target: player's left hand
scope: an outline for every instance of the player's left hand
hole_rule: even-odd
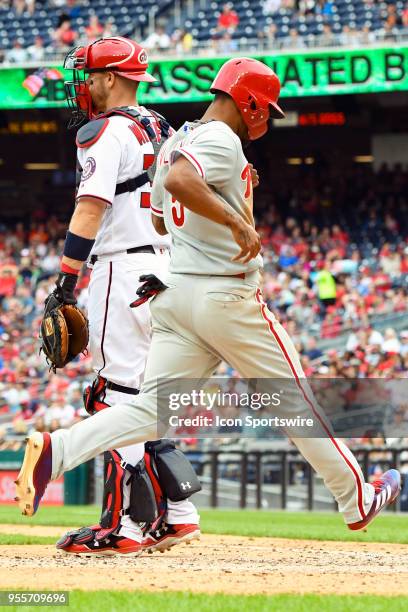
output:
[[[240,248],[240,252],[230,260],[234,262],[247,263],[258,255],[261,249],[260,237],[253,226],[240,218],[231,226],[231,230],[236,243]]]
[[[136,294],[140,297],[134,301],[130,305],[130,307],[133,308],[137,307],[143,304],[151,298],[155,296],[159,293],[168,287],[158,278],[153,274],[149,274],[140,276],[139,279],[143,284],[137,289]]]
[[[260,180],[259,177],[257,170],[254,168],[253,164],[250,163],[249,166],[251,174],[252,185],[254,189],[255,188],[259,185]]]

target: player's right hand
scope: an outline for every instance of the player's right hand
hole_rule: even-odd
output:
[[[246,263],[257,256],[261,249],[261,243],[260,238],[254,227],[241,219],[238,223],[233,225],[231,229],[234,239],[240,248],[240,252],[230,260],[235,262]]]

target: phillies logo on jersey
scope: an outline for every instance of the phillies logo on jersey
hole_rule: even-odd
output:
[[[94,158],[92,157],[88,157],[84,165],[81,177],[81,181],[84,181],[88,179],[94,174],[96,167],[96,162]]]

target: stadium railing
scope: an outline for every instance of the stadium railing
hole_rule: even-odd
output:
[[[208,493],[207,501],[209,506],[216,508],[220,506],[221,489],[225,489],[228,480],[236,482],[235,500],[240,508],[253,507],[259,509],[265,508],[264,497],[269,484],[265,482],[264,471],[273,469],[275,476],[274,496],[278,495],[280,509],[285,510],[289,508],[288,499],[293,479],[293,467],[302,465],[304,477],[302,485],[306,490],[306,494],[297,492],[297,496],[309,511],[316,509],[316,474],[296,449],[288,450],[279,450],[245,451],[220,449],[208,451],[201,456],[194,452],[185,451],[200,477]],[[394,468],[399,469],[406,461],[408,446],[394,448],[385,446],[379,447],[356,446],[352,448],[361,466],[366,480],[368,481],[374,466],[380,466],[382,470]],[[393,511],[408,511],[408,501],[404,495],[392,507]],[[234,466],[235,479],[223,477],[221,472]],[[326,500],[325,506],[337,510],[337,505],[335,501],[330,502],[330,495]],[[249,505],[249,495],[252,501]]]

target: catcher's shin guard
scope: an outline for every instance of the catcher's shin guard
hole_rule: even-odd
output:
[[[120,455],[114,450],[104,452],[104,485],[102,509],[100,520],[100,525],[101,529],[95,538],[101,540],[118,529],[120,524],[120,518],[123,512],[123,483],[126,476]]]
[[[120,454],[113,450],[105,453],[105,471],[103,501],[102,513],[100,519],[101,530],[96,534],[96,540],[102,540],[119,528],[122,515],[128,515],[133,522],[143,524],[146,531],[150,526],[159,524],[166,511],[166,505],[162,490],[156,475],[150,465],[150,456],[145,454],[145,458],[141,459],[134,467],[122,460]],[[124,509],[124,500],[123,489],[125,484],[129,486],[129,507]]]
[[[107,385],[107,380],[101,376],[97,376],[92,383],[85,388],[83,395],[84,406],[89,415],[93,416],[92,415],[100,411],[109,406],[105,401]]]

